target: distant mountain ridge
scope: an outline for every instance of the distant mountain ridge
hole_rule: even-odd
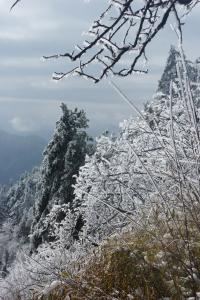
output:
[[[8,184],[9,182],[13,182],[17,180],[25,171],[29,171],[35,166],[40,165],[42,158],[42,153],[45,146],[46,142],[43,138],[34,135],[26,136],[21,136],[13,134],[0,130],[0,184]]]

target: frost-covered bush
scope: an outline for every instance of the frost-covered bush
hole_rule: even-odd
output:
[[[158,92],[152,102],[146,105],[145,110],[140,117],[124,121],[121,125],[121,132],[120,137],[114,139],[104,136],[97,140],[97,150],[93,157],[88,157],[85,165],[81,167],[75,188],[76,198],[82,200],[80,212],[84,217],[85,225],[83,229],[83,239],[90,239],[96,244],[109,234],[130,224],[136,226],[141,210],[151,213],[155,202],[163,206],[163,213],[171,214],[172,209],[183,210],[186,204],[188,208],[194,206],[199,197],[198,161],[199,145],[199,126],[200,112],[198,104],[198,90],[190,88],[190,82],[186,74],[177,79],[168,83],[170,87],[170,95]],[[184,62],[178,61],[177,68]]]

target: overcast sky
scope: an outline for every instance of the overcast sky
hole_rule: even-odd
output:
[[[133,114],[110,86],[106,80],[96,85],[89,81],[76,77],[57,82],[51,81],[51,74],[55,71],[66,71],[68,66],[68,61],[49,60],[44,63],[41,59],[42,55],[50,55],[56,53],[61,53],[72,50],[75,44],[80,44],[83,39],[82,32],[87,30],[95,18],[99,15],[106,4],[107,0],[93,0],[89,2],[82,0],[23,0],[10,14],[9,10],[12,0],[0,0],[0,129],[21,134],[38,134],[42,136],[47,136],[51,133],[60,114],[59,104],[64,101],[71,108],[76,106],[85,109],[90,120],[91,132],[98,135],[105,129],[115,130],[119,122]],[[149,58],[149,75],[134,75],[125,79],[116,80],[117,83],[140,108],[145,101],[150,100],[155,90],[165,64],[171,43],[177,45],[176,38],[168,23],[166,27],[152,43],[147,53]],[[184,46],[187,57],[193,60],[200,56],[200,22],[199,18],[200,8],[196,8],[187,19],[184,28]]]

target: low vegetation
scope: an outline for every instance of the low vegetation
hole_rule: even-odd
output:
[[[178,300],[194,297],[189,299],[197,299],[200,294],[200,279],[199,275],[200,265],[200,233],[196,223],[188,214],[187,217],[187,227],[185,221],[185,214],[173,215],[173,219],[169,219],[163,218],[159,215],[154,214],[143,229],[131,230],[112,237],[93,253],[85,267],[72,279],[67,272],[61,273],[61,277],[56,286],[49,286],[49,293],[47,286],[44,290],[45,292],[33,297],[34,300],[39,299],[45,300],[84,299],[126,299],[145,300],[170,299]]]

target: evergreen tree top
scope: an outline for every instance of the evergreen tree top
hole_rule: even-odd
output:
[[[180,54],[172,44],[171,46],[165,68],[160,80],[159,79],[158,87],[157,91],[162,93],[166,95],[169,95],[170,91],[170,83],[171,81],[175,82],[176,81],[178,77],[177,72],[177,62],[180,58]],[[196,65],[190,61],[186,59],[186,56],[185,58],[186,62],[188,75],[191,82],[196,82],[198,73]]]
[[[67,105],[65,103],[61,103],[61,107],[63,115],[62,116],[60,120],[57,124],[61,122],[63,122],[67,127],[76,129],[79,128],[87,128],[88,126],[88,120],[84,111],[85,110],[78,110],[78,108],[76,108],[73,110],[68,109]]]

